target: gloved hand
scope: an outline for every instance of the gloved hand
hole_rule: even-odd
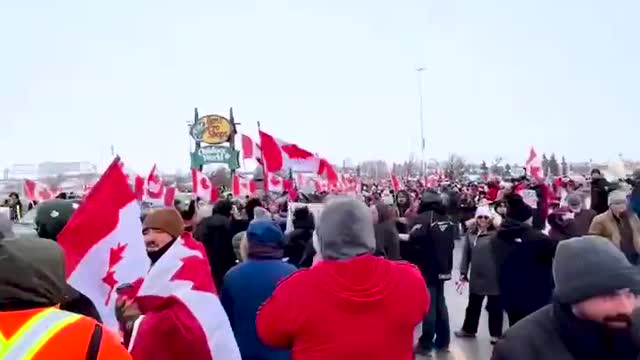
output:
[[[132,300],[124,298],[118,298],[116,302],[115,311],[116,318],[123,329],[129,331],[133,328],[133,325],[138,318],[142,315],[140,310],[137,304]]]

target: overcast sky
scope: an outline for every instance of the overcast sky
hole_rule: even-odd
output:
[[[424,112],[427,158],[444,158],[452,151],[476,161],[501,155],[510,161],[524,161],[532,144],[540,151],[565,154],[568,160],[608,160],[623,152],[625,157],[640,159],[637,143],[640,122],[640,0],[562,0],[515,1],[511,0],[353,0],[185,1],[155,0],[73,1],[0,1],[0,134],[0,166],[49,160],[107,162],[111,143],[133,169],[145,173],[155,161],[162,170],[187,169],[190,143],[186,124],[197,105],[201,114],[216,113],[224,115],[232,105],[241,131],[257,137],[257,120],[265,131],[319,153],[336,162],[380,158],[391,162],[406,159],[412,151],[420,158],[417,66],[423,66]]]

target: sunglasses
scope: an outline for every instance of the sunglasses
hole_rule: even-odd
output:
[[[480,220],[481,219],[488,220],[491,218],[488,216],[479,216],[475,218]]]

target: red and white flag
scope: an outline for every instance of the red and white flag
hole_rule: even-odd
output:
[[[219,199],[219,194],[218,190],[206,176],[196,169],[192,169],[191,172],[192,178],[193,192],[195,196],[207,202],[213,203]]]
[[[267,191],[276,192],[280,193],[291,190],[293,186],[292,181],[283,178],[275,174],[265,172],[265,178],[264,176],[265,183],[265,187]]]
[[[330,188],[329,183],[328,181],[323,179],[318,176],[317,176],[313,178],[313,180],[315,185],[315,189],[317,193],[324,192],[329,192]]]
[[[135,190],[136,196],[139,201],[143,201],[155,204],[161,204],[167,207],[172,207],[174,204],[176,189],[175,187],[165,186],[158,172],[155,163],[146,180],[139,176],[136,176],[135,183]]]
[[[138,291],[135,300],[143,314],[135,323],[129,345],[129,350],[135,360],[175,359],[222,360],[240,360],[241,358],[228,318],[219,300],[211,274],[209,265],[203,246],[192,238],[190,233],[184,233],[151,268]]]
[[[150,263],[146,251],[142,234],[142,226],[140,220],[140,208],[123,172],[116,159],[107,169],[58,236],[58,242],[65,252],[67,282],[79,291],[91,299],[100,314],[105,325],[114,331],[118,331],[118,324],[115,317],[116,287],[122,284],[139,282],[149,269]]]
[[[318,173],[320,166],[320,158],[309,151],[301,148],[297,144],[289,143],[283,140],[274,137],[264,132],[260,131],[260,145],[262,152],[263,161],[265,162],[264,167],[266,172],[275,173],[284,170],[290,170],[300,172],[309,172]]]
[[[391,177],[391,183],[392,189],[396,192],[402,189],[403,187],[397,176],[394,174],[392,174]]]
[[[254,180],[248,179],[243,178],[236,174],[234,174],[232,178],[232,194],[234,197],[238,197],[251,196],[255,194],[257,189],[256,184]]]
[[[525,164],[525,168],[528,175],[534,178],[539,180],[544,178],[542,166],[542,162],[538,155],[532,146],[530,150],[529,156]]]
[[[58,194],[55,192],[47,186],[47,185],[37,181],[28,180],[24,180],[24,192],[26,197],[31,201],[35,201],[39,202],[49,200],[54,198]]]
[[[243,159],[250,159],[261,160],[262,155],[261,150],[258,144],[250,137],[244,134],[241,134],[241,139]]]

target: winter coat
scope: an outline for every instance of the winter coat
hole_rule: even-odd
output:
[[[537,202],[537,206],[534,210],[533,219],[533,228],[539,230],[544,230],[546,227],[546,223],[549,212],[551,191],[546,184],[541,183],[534,186],[532,188],[536,193],[538,201]]]
[[[508,330],[494,348],[491,360],[599,360],[609,359],[622,360],[634,360],[638,357],[639,351],[630,338],[628,329],[621,331],[619,335],[611,336],[614,341],[609,342],[604,340],[608,337],[603,333],[600,325],[575,318],[568,307],[557,304],[552,304],[546,306],[522,320]]]
[[[259,337],[264,343],[275,347],[292,349],[292,359],[319,360],[352,360],[356,359],[379,360],[413,360],[413,338],[415,326],[420,322],[428,309],[429,297],[424,281],[416,268],[406,263],[391,261],[371,255],[363,255],[349,260],[337,261],[322,261],[309,269],[300,270],[279,284],[273,294],[259,310],[256,323]]]
[[[512,311],[522,314],[529,314],[550,303],[553,288],[552,271],[552,263],[555,252],[556,243],[543,233],[534,229],[530,225],[507,218],[502,224],[496,235],[492,240],[492,250],[496,265],[499,287],[504,309],[508,312]]]
[[[236,263],[237,259],[233,248],[232,239],[233,235],[230,228],[230,219],[220,214],[214,214],[198,222],[194,236],[198,241],[202,242],[205,248],[211,269],[211,273],[217,289],[221,289],[224,277],[228,270],[232,268]]]
[[[388,259],[393,260],[400,260],[400,245],[399,234],[396,225],[395,219],[392,213],[393,209],[389,206],[381,203],[376,204],[378,216],[377,222],[374,225],[374,230],[376,242],[376,254],[383,256]]]
[[[477,230],[473,230],[465,235],[460,267],[460,273],[465,275],[469,274],[469,291],[474,294],[481,295],[499,295],[499,291],[495,263],[492,252],[491,239],[495,235],[495,231],[485,233],[478,235]],[[471,268],[470,275],[468,269]]]
[[[612,190],[611,185],[605,178],[596,178],[591,180],[591,209],[595,210],[597,214],[601,214],[605,212],[609,209],[608,202],[608,193]]]
[[[583,236],[588,234],[590,226],[593,220],[597,214],[594,210],[590,209],[583,209],[579,212],[574,214],[575,229],[577,233],[577,236]]]
[[[621,236],[617,222],[612,212],[609,210],[604,213],[597,215],[593,220],[589,229],[589,234],[601,236],[608,239],[619,248],[621,248]],[[633,242],[636,252],[640,253],[640,220],[636,214],[628,210],[628,218],[633,234]]]
[[[569,239],[580,235],[577,229],[577,227],[574,219],[568,219],[570,218],[563,219],[563,214],[555,212],[550,214],[547,220],[550,227],[549,233],[549,237],[556,242]]]
[[[248,360],[254,359],[258,360],[282,360],[291,359],[289,351],[270,348],[262,343],[256,333],[256,314],[261,305],[271,296],[279,281],[296,271],[296,267],[279,259],[272,259],[260,260],[248,259],[247,261],[231,269],[225,276],[224,283],[220,295],[220,300],[227,314],[243,359]]]
[[[315,221],[311,213],[306,213],[305,216],[298,215],[293,217],[292,222],[294,230],[287,234],[285,238],[284,258],[288,259],[287,262],[297,267],[307,267],[311,266],[311,260],[315,254],[315,253],[309,256],[308,252],[313,249],[312,243],[313,233],[315,229]],[[310,260],[303,264],[303,259]]]
[[[631,210],[635,212],[637,214],[636,215],[640,216],[640,185],[636,184],[634,187],[630,196],[629,203]]]
[[[418,215],[412,224],[408,243],[404,246],[410,248],[404,251],[403,255],[406,260],[418,266],[427,283],[436,284],[441,281],[450,280],[453,264],[453,254],[455,235],[455,226],[449,216],[445,215],[444,207],[436,194],[429,194],[427,201],[423,198]]]

